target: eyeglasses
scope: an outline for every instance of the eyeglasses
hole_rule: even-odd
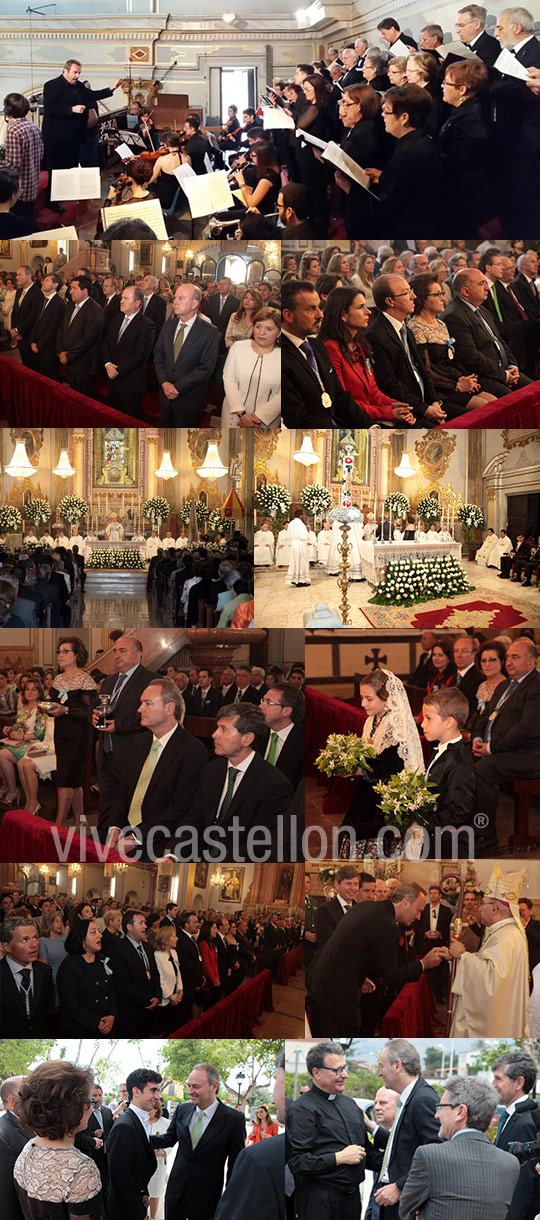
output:
[[[358,102],[348,103],[344,101],[340,101],[339,103],[339,107],[343,109],[343,108],[347,109],[348,108],[353,108],[360,105]]]
[[[340,1075],[344,1075],[348,1074],[349,1070],[346,1064],[336,1068],[325,1065],[323,1070],[327,1070],[333,1072],[336,1076]]]
[[[268,706],[276,706],[280,707],[283,706],[280,702],[272,701],[265,698],[261,699],[261,704],[264,704]]]
[[[400,293],[396,294],[396,293],[391,294],[394,300],[400,297],[412,295],[412,291],[413,290],[409,289],[407,291]]]
[[[436,1106],[435,1113],[442,1108],[456,1108],[454,1104],[452,1103],[440,1103]]]
[[[435,291],[428,294],[428,299],[431,298],[440,297],[444,296],[444,293],[440,289]]]

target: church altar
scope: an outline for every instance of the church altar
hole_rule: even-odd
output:
[[[438,541],[433,543],[411,542],[377,542],[363,541],[358,543],[363,575],[370,585],[374,585],[378,583],[381,574],[391,561],[398,561],[404,559],[413,560],[444,556],[453,556],[458,562],[461,558],[461,543],[455,541],[450,543]]]

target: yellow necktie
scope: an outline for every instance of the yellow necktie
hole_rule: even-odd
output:
[[[155,738],[150,751],[143,766],[136,786],[130,806],[128,816],[129,825],[134,827],[140,824],[142,820],[142,804],[145,796],[153,773],[157,764],[160,745],[159,739]]]
[[[173,348],[174,362],[178,359],[178,356],[182,347],[184,338],[185,324],[181,324],[178,328],[175,336]]]

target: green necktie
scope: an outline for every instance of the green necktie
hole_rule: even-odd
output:
[[[508,1111],[504,1109],[499,1119],[498,1124],[495,1142],[496,1145],[499,1145],[503,1129],[507,1123],[508,1117]]]
[[[276,761],[277,748],[278,740],[279,736],[277,732],[272,732],[270,740],[270,747],[266,761],[271,765],[275,765]]]
[[[502,323],[503,321],[502,315],[499,304],[497,294],[497,288],[495,283],[493,283],[492,288],[492,293],[498,320]]]
[[[389,1162],[395,1129],[399,1118],[400,1111],[403,1103],[399,1097],[396,1104],[396,1109],[395,1118],[389,1133],[389,1137],[385,1149],[379,1177],[379,1181],[381,1180],[386,1171]]]
[[[155,737],[150,751],[142,768],[133,796],[130,806],[128,816],[129,825],[134,827],[140,824],[142,820],[142,804],[145,796],[153,773],[157,764],[160,747],[160,740]]]
[[[203,1133],[203,1122],[204,1116],[203,1111],[199,1111],[195,1122],[191,1132],[191,1138],[192,1148],[195,1149]]]
[[[186,326],[182,323],[178,328],[175,336],[173,349],[174,361],[175,363],[178,358],[179,354],[183,344],[185,330]]]
[[[221,808],[217,816],[217,820],[221,819],[231,803],[233,797],[235,781],[237,776],[240,772],[240,769],[232,767],[228,768],[227,788]]]

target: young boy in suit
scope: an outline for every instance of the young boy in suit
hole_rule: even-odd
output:
[[[449,687],[427,695],[423,703],[423,732],[428,741],[438,743],[426,772],[426,778],[437,787],[438,797],[436,806],[429,809],[430,855],[439,857],[468,858],[472,853],[473,846],[479,847],[473,820],[475,809],[475,771],[472,755],[461,734],[469,716],[469,704],[465,694],[455,687]],[[469,846],[469,833],[459,834],[461,827],[470,827],[474,840]]]

